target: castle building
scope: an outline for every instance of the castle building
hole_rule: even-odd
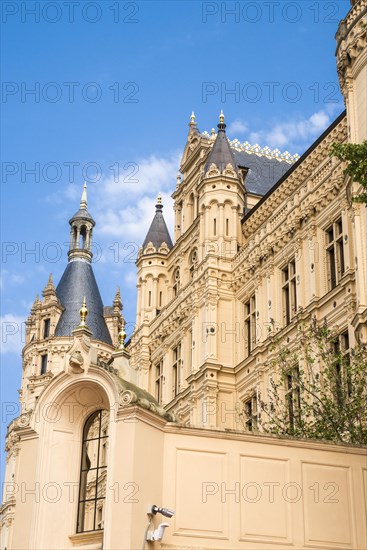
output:
[[[366,549],[367,466],[365,449],[319,441],[288,439],[264,434],[258,424],[258,395],[266,393],[270,381],[272,353],[268,331],[275,326],[281,339],[291,347],[297,342],[297,322],[326,319],[338,332],[343,351],[367,342],[367,208],[352,199],[361,189],[344,174],[344,165],[329,154],[331,143],[361,143],[367,139],[367,1],[354,0],[336,35],[338,72],[346,109],[301,157],[227,139],[224,113],[220,113],[217,131],[200,132],[193,113],[173,195],[175,220],[174,235],[168,233],[161,196],[157,200],[156,211],[137,260],[137,309],[135,330],[127,343],[119,288],[112,305],[104,308],[93,272],[91,247],[95,222],[88,210],[86,184],[83,190],[79,209],[71,219],[68,264],[56,288],[50,275],[41,298],[36,298],[27,321],[20,399],[23,413],[9,424],[6,446],[7,462],[1,524],[2,548],[44,550],[67,548],[90,550],[136,548],[269,549],[278,548]]]

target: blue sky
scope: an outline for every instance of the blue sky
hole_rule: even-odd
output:
[[[229,137],[301,154],[344,109],[336,72],[334,37],[339,20],[345,16],[350,6],[349,0],[328,1],[170,2],[130,2],[106,0],[102,2],[19,2],[2,0],[2,29],[2,216],[1,227],[2,249],[1,301],[2,353],[1,357],[2,449],[6,426],[11,419],[11,407],[16,412],[21,375],[22,324],[37,293],[41,293],[51,271],[57,284],[67,262],[68,220],[77,209],[84,179],[88,181],[89,208],[97,222],[94,235],[96,258],[94,268],[104,304],[111,304],[117,286],[121,287],[125,317],[131,327],[135,318],[136,295],[134,258],[153,217],[157,193],[162,192],[165,206],[164,213],[170,228],[173,220],[170,195],[175,187],[180,158],[186,139],[191,111],[195,111],[199,129],[209,131],[217,124],[219,111],[224,109]],[[8,335],[10,323],[17,327],[15,335]]]

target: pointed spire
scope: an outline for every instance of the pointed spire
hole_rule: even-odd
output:
[[[40,301],[38,293],[37,293],[33,304],[31,308],[31,312],[35,311],[40,305],[41,301]]]
[[[53,283],[52,273],[50,273],[48,281],[43,290],[42,295],[44,297],[52,296],[56,296],[56,289],[54,284]]]
[[[87,209],[87,187],[86,180],[84,183],[83,190],[80,203],[80,209],[88,210]]]
[[[162,197],[160,193],[157,198],[156,212],[143,244],[143,251],[150,242],[158,250],[164,242],[170,250],[173,246],[172,241],[167,228],[163,215],[163,210]]]
[[[226,135],[225,128],[226,130],[225,118],[222,109],[219,116],[218,132],[205,165],[204,174],[205,175],[213,164],[214,164],[222,174],[228,165],[231,165],[234,171],[238,174],[238,170],[233,153]],[[213,129],[212,131],[212,138],[213,136]]]
[[[114,313],[120,313],[120,312],[123,308],[122,302],[121,298],[120,287],[117,287],[116,293],[113,302]]]

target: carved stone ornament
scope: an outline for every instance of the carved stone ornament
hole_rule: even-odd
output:
[[[213,163],[212,163],[209,168],[208,173],[207,171],[206,177],[215,177],[221,174],[217,166]]]
[[[77,350],[70,355],[69,362],[70,369],[74,374],[78,374],[84,372],[84,361],[81,352]]]

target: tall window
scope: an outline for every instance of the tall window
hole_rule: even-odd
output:
[[[180,390],[181,376],[181,342],[173,350],[173,354],[172,377],[172,397],[176,397]]]
[[[249,300],[245,304],[245,349],[246,357],[250,355],[256,343],[256,303],[255,294],[253,294]]]
[[[340,218],[326,230],[326,246],[327,262],[328,284],[328,289],[330,290],[336,287],[345,272],[343,241],[343,234],[342,219]]]
[[[42,356],[41,354],[41,366],[40,373],[41,375],[45,374],[47,370],[48,356],[47,354],[43,354]]]
[[[78,533],[103,529],[104,517],[104,509],[106,494],[107,460],[108,434],[109,413],[105,410],[98,410],[91,415],[87,420],[84,426],[83,434],[79,497],[77,528]]]
[[[296,313],[297,309],[296,281],[296,266],[295,259],[293,259],[283,268],[282,273],[282,288],[283,310],[283,320],[284,326],[288,325]]]
[[[285,380],[285,397],[289,426],[291,433],[295,428],[299,423],[300,419],[300,396],[299,375],[299,371],[298,367],[294,367],[294,368],[286,373]]]
[[[174,272],[173,281],[173,296],[176,297],[179,291],[180,287],[180,271],[178,267]]]
[[[156,370],[155,383],[155,396],[158,403],[162,403],[163,385],[163,360],[162,360],[156,365],[155,370]]]
[[[44,320],[43,337],[44,339],[49,337],[50,331],[50,319],[46,319]]]
[[[258,423],[257,406],[257,399],[255,393],[253,396],[244,402],[244,408],[245,422],[246,430],[251,432],[256,431]]]

